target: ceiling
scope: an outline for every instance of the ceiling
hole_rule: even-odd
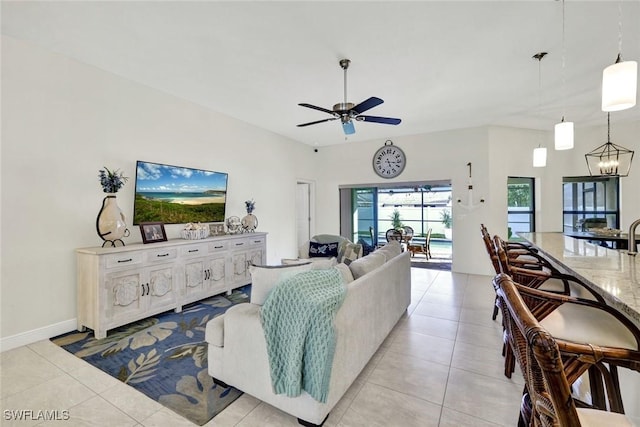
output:
[[[606,124],[606,114],[600,110],[601,70],[613,63],[618,52],[620,21],[623,59],[640,61],[640,1],[566,1],[563,72],[562,1],[542,1],[405,1],[299,1],[295,2],[249,1],[34,2],[2,1],[2,33],[34,44],[312,146],[381,139],[477,126],[494,125],[551,130],[564,114],[577,128]],[[343,72],[338,63],[343,57],[352,60],[348,73],[348,101],[358,103],[374,95],[386,101],[366,114],[402,118],[400,126],[356,122],[356,133],[346,139],[338,120],[298,129],[297,124],[330,117],[325,113],[296,105],[302,101],[329,109],[343,99]],[[640,106],[611,115],[612,127],[616,121],[640,120]],[[531,57],[539,51],[550,52],[540,63]]]

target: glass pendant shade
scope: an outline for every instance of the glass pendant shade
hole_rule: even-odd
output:
[[[619,54],[616,63],[604,69],[603,73],[602,90],[602,110],[607,112],[624,110],[632,107],[636,105],[637,80],[638,70],[637,61],[621,61]]]
[[[574,126],[573,122],[565,122],[563,117],[561,122],[555,125],[555,150],[566,150],[574,148]]]
[[[533,154],[533,167],[546,167],[547,154],[547,150],[546,147],[539,147],[534,149]]]

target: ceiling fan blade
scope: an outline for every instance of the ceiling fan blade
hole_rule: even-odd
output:
[[[374,107],[383,103],[384,102],[382,99],[375,97],[370,97],[370,98],[366,100],[355,106],[352,110],[359,114],[364,112]]]
[[[356,120],[360,121],[380,123],[382,124],[397,125],[401,123],[401,119],[396,118],[382,117],[374,116],[360,115],[356,117]]]
[[[303,127],[316,124],[325,122],[338,119],[336,118],[338,117],[334,117],[332,118],[324,119],[306,123],[296,125],[298,126],[296,127]]]
[[[355,128],[353,124],[353,121],[350,120],[350,121],[342,123],[343,127],[343,132],[344,130],[345,135],[350,135],[355,133]]]
[[[307,103],[300,103],[297,105],[313,109],[320,111],[325,112],[332,115],[335,115],[335,112],[331,110],[326,109],[322,107],[315,106]]]

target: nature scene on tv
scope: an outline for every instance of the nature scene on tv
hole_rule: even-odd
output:
[[[224,222],[225,212],[227,181],[228,174],[224,173],[167,165],[137,161],[134,212],[133,224],[138,224],[142,222],[162,222],[166,224],[177,224],[193,222]]]

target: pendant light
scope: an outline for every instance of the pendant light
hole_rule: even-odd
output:
[[[533,167],[546,167],[547,153],[547,148],[545,147],[541,147],[539,146],[533,150]]]
[[[610,138],[610,113],[607,113],[607,142],[588,153],[584,156],[591,176],[617,176],[624,177],[628,176],[633,158],[634,152],[621,146],[611,143]]]
[[[565,58],[566,54],[565,43],[565,2],[562,0],[562,65],[561,69],[562,81],[563,103],[563,114],[561,122],[556,124],[554,130],[554,142],[555,150],[565,150],[572,149],[574,145],[574,126],[573,122],[565,122],[564,111],[566,108],[566,95],[565,72]]]
[[[618,43],[618,54],[615,63],[605,68],[603,72],[602,89],[602,110],[607,112],[624,110],[632,107],[636,105],[637,80],[638,68],[636,61],[623,61],[621,57],[622,45],[622,0],[619,4]]]
[[[533,167],[545,167],[546,165],[547,151],[546,147],[539,146],[533,150]],[[540,52],[535,54],[532,58],[538,61],[539,70],[538,74],[539,92],[539,99],[538,104],[539,112],[541,112],[541,64],[540,66],[541,61],[547,54],[547,52]]]

